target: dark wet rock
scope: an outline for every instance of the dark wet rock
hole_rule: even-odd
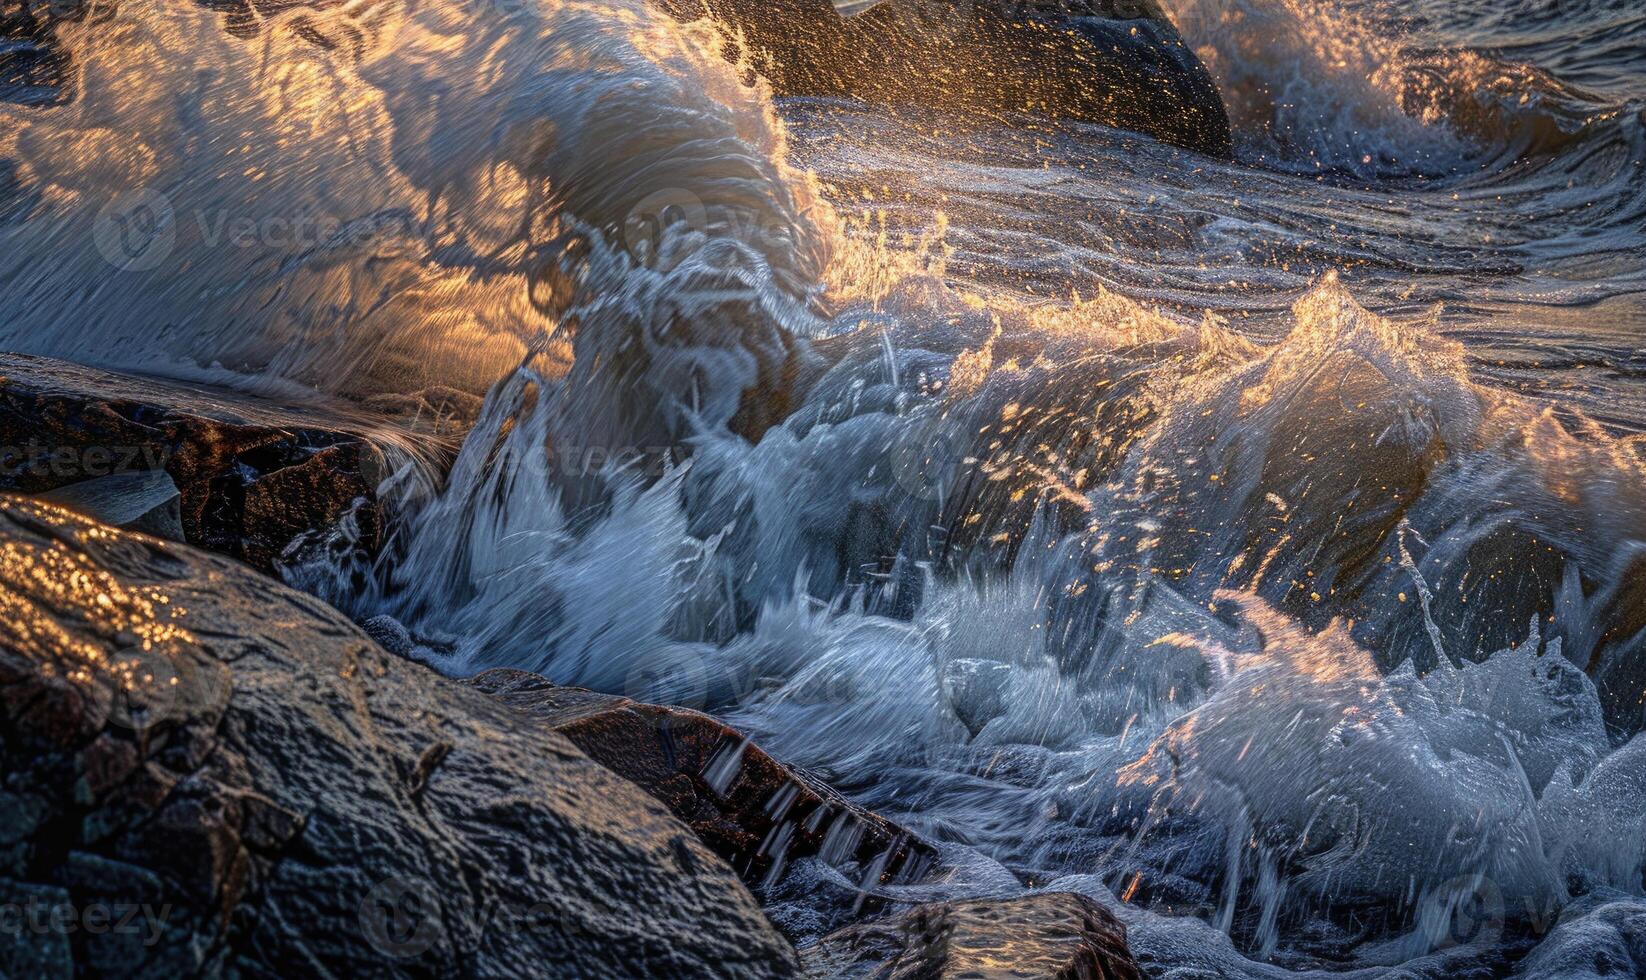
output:
[[[189,543],[241,559],[262,570],[271,570],[295,539],[322,535],[349,517],[354,546],[369,554],[377,549],[382,527],[375,489],[392,468],[421,454],[443,451],[436,442],[413,444],[400,431],[343,407],[310,410],[276,407],[250,398],[204,388],[111,373],[48,358],[0,354],[0,490],[42,493],[106,476],[163,471],[176,483],[183,536]]]
[[[68,936],[60,930],[37,930],[39,923],[50,923],[58,908],[70,908],[70,895],[65,889],[29,884],[0,878],[0,893],[7,905],[16,907],[17,939],[9,933],[0,934],[0,976],[39,978],[43,980],[66,980],[74,976],[74,960]],[[19,938],[25,930],[38,932],[28,942]]]
[[[486,671],[469,682],[573,741],[582,751],[659,799],[752,886],[770,885],[781,878],[789,862],[815,856],[863,885],[914,881],[934,865],[935,855],[927,843],[895,824],[853,804],[809,773],[778,763],[737,731],[703,713],[554,685],[536,674],[506,668]]]
[[[389,615],[377,615],[359,621],[360,628],[383,648],[394,655],[437,669],[455,655],[456,651],[453,645],[426,637],[414,635],[394,617]]]
[[[0,971],[9,976],[591,976],[790,977],[799,964],[736,876],[659,803],[580,753],[569,741],[470,687],[389,655],[332,609],[227,559],[98,524],[38,501],[0,496],[0,887],[0,901],[38,910],[45,927],[0,932]]]
[[[921,105],[997,118],[1022,112],[1087,121],[1146,133],[1166,142],[1213,155],[1228,157],[1232,147],[1229,120],[1214,81],[1154,0],[1059,0],[1047,3],[1016,3],[1005,0],[887,0],[881,4],[858,3],[859,15],[842,18],[829,0],[656,0],[679,19],[695,19],[706,11],[747,38],[756,66],[781,95],[850,96],[881,105]]]
[[[1041,978],[1064,980],[1135,980],[1141,976],[1128,947],[1125,928],[1107,909],[1074,893],[1042,893],[1010,899],[943,902],[917,906],[903,915],[837,931],[802,951],[810,975],[821,977],[914,980]]]

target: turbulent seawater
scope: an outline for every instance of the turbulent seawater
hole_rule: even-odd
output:
[[[486,405],[443,484],[410,469],[384,488],[399,508],[390,559],[376,569],[301,563],[289,575],[359,616],[393,615],[419,639],[418,656],[455,675],[511,664],[569,683],[706,708],[942,845],[948,867],[894,898],[1077,889],[1118,907],[1152,976],[1631,976],[1646,957],[1646,356],[1646,9],[1624,0],[1170,0],[1171,15],[1217,79],[1236,126],[1236,160],[1212,161],[1132,134],[1026,118],[1009,125],[830,101],[773,99],[756,76],[726,63],[712,24],[679,25],[630,0],[420,1],[287,10],[226,32],[220,15],[191,5],[133,1],[58,28],[74,61],[73,100],[21,99],[0,108],[0,334],[4,347],[302,397],[487,392]],[[774,896],[774,916],[803,937],[807,909]]]

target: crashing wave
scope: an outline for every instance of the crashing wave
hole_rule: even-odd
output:
[[[1639,443],[1472,382],[1461,350],[1429,325],[1374,316],[1329,275],[1294,305],[1287,335],[1267,344],[1107,293],[1062,303],[949,283],[940,240],[900,254],[888,235],[851,236],[812,178],[794,170],[767,90],[746,80],[709,24],[681,26],[639,3],[542,2],[503,12],[480,4],[370,4],[278,14],[250,39],[217,31],[205,11],[126,3],[110,23],[62,26],[77,54],[76,99],[47,107],[4,107],[0,331],[7,346],[124,367],[300,383],[359,397],[423,382],[492,391],[444,487],[400,481],[398,529],[369,588],[328,596],[361,616],[394,616],[441,670],[526,666],[565,682],[711,708],[961,854],[940,889],[1071,886],[1125,905],[1135,947],[1153,967],[1274,977],[1277,965],[1448,972],[1499,969],[1560,918],[1531,962],[1566,962],[1585,941],[1615,947],[1640,896],[1646,798],[1640,775],[1645,507]]]

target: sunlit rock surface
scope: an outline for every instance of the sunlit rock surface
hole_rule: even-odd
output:
[[[1109,911],[1088,898],[1070,893],[1040,893],[1012,899],[942,902],[918,906],[898,917],[838,931],[802,951],[814,976],[880,978],[884,980],[960,980],[1009,980],[1013,978],[1055,978],[1059,980],[1135,980],[1141,976],[1126,944],[1126,929]]]
[[[81,924],[97,908],[139,912],[126,929],[24,929],[0,934],[0,976],[234,976],[658,976],[783,977],[798,971],[794,951],[772,928],[736,876],[658,803],[583,755],[570,742],[476,690],[389,655],[330,608],[225,559],[98,525],[47,505],[7,496],[0,503],[0,898]]]

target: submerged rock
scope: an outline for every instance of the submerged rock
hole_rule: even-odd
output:
[[[1059,980],[1135,980],[1141,976],[1127,945],[1125,927],[1109,911],[1085,897],[1071,893],[1041,893],[1011,899],[940,902],[918,906],[900,916],[838,931],[801,951],[812,976],[914,980],[1052,978]]]
[[[656,0],[679,19],[690,20],[707,13],[746,40],[753,65],[784,95],[848,96],[879,104],[928,106],[995,117],[1018,113],[1082,120],[1145,133],[1163,141],[1224,158],[1232,152],[1230,123],[1214,81],[1154,0],[1063,0],[1053,3],[1018,4],[996,0],[894,0],[833,4],[828,0]]]
[[[220,557],[110,528],[49,504],[0,496],[0,861],[0,900],[23,911],[37,927],[0,931],[0,973],[9,976],[705,976],[764,978],[796,975],[799,963],[735,875],[659,803],[584,755],[567,740],[477,690],[391,656],[325,605]]]
[[[469,683],[566,737],[587,754],[659,799],[751,885],[775,884],[791,860],[817,857],[868,887],[916,880],[936,862],[935,852],[926,843],[890,821],[857,806],[810,775],[777,762],[740,733],[700,712],[643,703],[616,696],[556,686],[536,674],[506,668],[485,671]]]
[[[61,488],[98,478],[163,471],[176,484],[182,535],[191,544],[236,557],[264,571],[270,570],[297,538],[322,536],[348,518],[353,546],[369,554],[377,548],[382,528],[375,490],[394,464],[426,451],[401,432],[342,406],[322,412],[278,407],[246,397],[195,386],[110,373],[62,361],[19,354],[0,354],[0,491],[76,493]]]

